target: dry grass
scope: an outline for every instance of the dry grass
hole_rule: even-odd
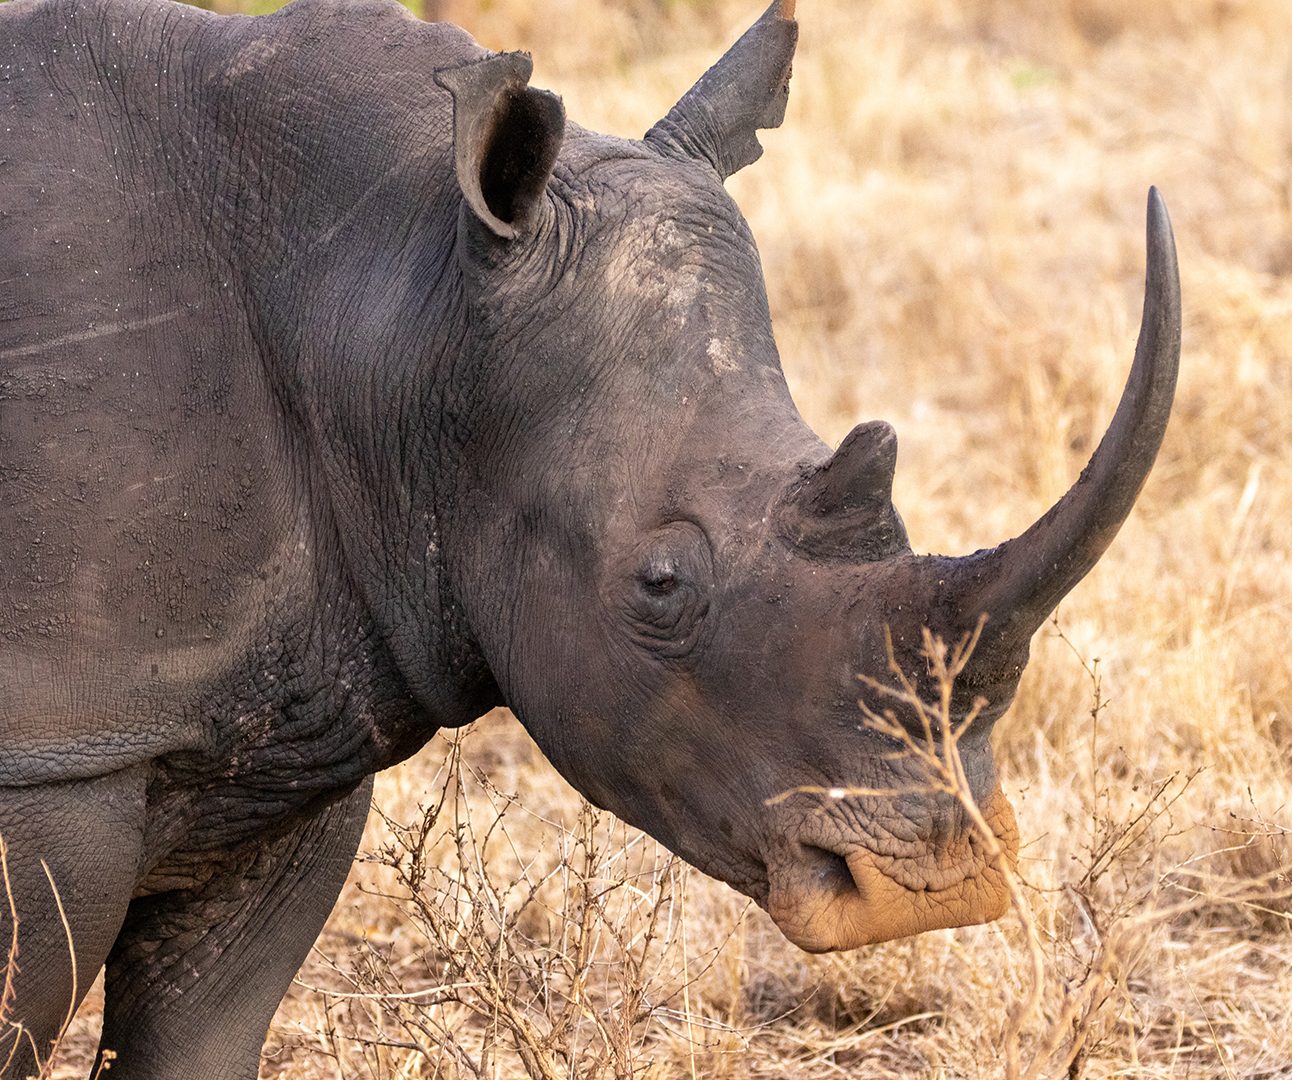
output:
[[[1024,838],[1014,913],[995,926],[937,933],[833,958],[802,955],[732,891],[684,868],[639,834],[583,807],[507,715],[493,715],[381,778],[365,850],[314,957],[277,1016],[265,1077],[995,1077],[1015,1067],[1045,1077],[1292,1077],[1292,650],[1292,567],[1286,535],[1292,496],[1292,4],[1270,0],[803,0],[801,48],[787,127],[766,137],[767,157],[731,183],[761,243],[785,367],[804,416],[831,441],[865,418],[890,419],[903,439],[896,498],[919,550],[967,551],[1017,533],[1076,477],[1112,411],[1129,365],[1141,294],[1144,192],[1156,182],[1169,200],[1180,245],[1187,326],[1177,409],[1158,467],[1118,543],[1039,635],[1015,709],[998,727],[998,755]],[[756,11],[749,2],[444,0],[486,45],[533,49],[537,84],[557,88],[580,123],[626,134],[640,134]],[[92,1003],[68,1043],[69,1064],[87,1063]]]

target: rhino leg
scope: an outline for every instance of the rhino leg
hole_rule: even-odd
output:
[[[13,949],[15,913],[18,926],[10,1007],[0,1006],[0,1078],[36,1076],[51,1054],[51,1046],[93,982],[121,926],[136,880],[142,844],[144,772],[136,768],[91,780],[17,788],[0,788],[0,839],[4,840],[8,890],[0,878],[0,990]]]
[[[189,868],[195,883],[134,899],[107,964],[104,1027],[100,1046],[118,1054],[110,1075],[116,1080],[256,1080],[264,1036],[284,993],[323,926],[344,883],[362,833],[371,795],[371,778],[345,799],[333,804],[271,843],[262,845],[208,877]]]

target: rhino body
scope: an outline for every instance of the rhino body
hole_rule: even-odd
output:
[[[0,1038],[0,1075],[32,1072],[99,968],[107,964],[103,1046],[117,1051],[114,1078],[254,1078],[266,1025],[340,891],[364,823],[373,773],[407,758],[437,732],[508,704],[575,787],[766,906],[792,941],[818,951],[993,918],[1007,906],[1003,878],[955,798],[933,791],[893,737],[868,729],[857,707],[859,673],[882,679],[895,666],[927,690],[924,628],[952,641],[986,626],[952,707],[974,721],[959,745],[968,785],[1010,860],[1015,837],[989,752],[990,723],[1010,704],[1032,631],[1110,542],[1151,466],[1170,409],[1180,320],[1166,211],[1150,198],[1150,275],[1144,334],[1122,405],[1081,483],[1022,538],[960,560],[914,555],[889,497],[896,449],[887,424],[862,424],[833,455],[798,417],[781,374],[755,244],[721,181],[759,155],[756,131],[781,122],[796,31],[789,0],[779,1],[643,140],[613,139],[566,125],[559,99],[529,87],[526,57],[485,52],[458,28],[417,22],[392,0],[303,0],[262,19],[221,17],[158,0],[17,0],[0,8],[0,830],[14,908],[0,911],[0,944],[16,932],[18,969]],[[75,971],[53,895],[55,888],[74,941]]]

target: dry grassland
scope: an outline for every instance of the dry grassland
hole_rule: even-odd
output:
[[[804,415],[828,441],[871,417],[893,421],[902,443],[896,497],[917,550],[968,552],[1021,531],[1075,479],[1111,415],[1130,363],[1141,299],[1145,192],[1155,182],[1168,198],[1179,242],[1186,317],[1178,406],[1157,468],[1117,544],[1038,636],[1017,704],[996,731],[1005,788],[1020,813],[1022,906],[996,925],[931,934],[846,955],[811,958],[785,943],[766,917],[731,891],[670,859],[652,841],[581,804],[508,715],[493,715],[380,778],[364,851],[317,951],[275,1019],[263,1076],[276,1078],[567,1077],[996,1077],[1007,1071],[1069,1077],[1292,1077],[1292,561],[1292,3],[1265,0],[799,0],[802,37],[787,126],[765,138],[766,158],[730,183],[761,244],[785,369]],[[450,14],[490,47],[532,49],[536,84],[557,90],[583,125],[639,135],[756,14],[757,1],[445,0]],[[87,1065],[93,999],[63,1057],[68,1066]]]

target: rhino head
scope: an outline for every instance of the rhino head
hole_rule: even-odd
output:
[[[990,729],[1014,697],[1032,634],[1111,543],[1149,472],[1167,424],[1176,380],[1180,327],[1177,269],[1168,215],[1155,191],[1149,198],[1147,300],[1132,372],[1112,423],[1080,480],[1019,538],[962,558],[914,554],[891,496],[898,443],[887,423],[860,424],[833,453],[809,430],[793,406],[779,364],[756,246],[722,181],[760,155],[756,131],[781,123],[796,35],[791,0],[779,0],[641,142],[567,130],[559,99],[528,87],[529,58],[505,54],[437,74],[454,99],[456,171],[463,201],[457,233],[474,377],[451,420],[463,433],[455,506],[445,537],[463,617],[502,694],[553,763],[578,790],[766,907],[788,938],[808,951],[836,950],[1000,917],[1009,903],[1001,857],[990,858],[960,799],[929,786],[927,772],[902,739],[867,722],[858,700],[924,741],[920,719],[875,688],[901,672],[920,693],[932,694],[925,632],[952,643],[983,630],[948,706],[956,724],[971,719],[958,744],[966,784],[1011,863],[1017,834],[991,758]]]

